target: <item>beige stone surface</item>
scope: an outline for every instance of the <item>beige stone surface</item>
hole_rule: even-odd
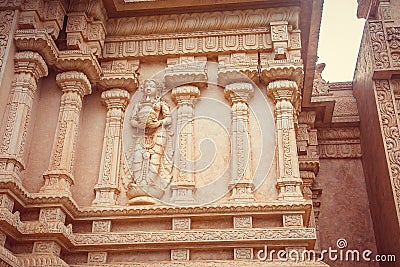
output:
[[[0,133],[0,266],[328,266],[350,266],[348,262],[281,262],[275,257],[273,262],[257,260],[257,253],[264,248],[286,251],[322,250],[337,246],[340,238],[346,239],[349,249],[368,249],[376,253],[399,253],[398,157],[399,75],[398,1],[359,1],[359,16],[368,18],[353,82],[327,83],[323,78],[324,64],[315,64],[322,0],[296,1],[223,0],[219,1],[113,1],[15,0],[0,2],[0,40],[0,112],[3,116]],[[362,262],[358,266],[379,266]],[[135,130],[143,134],[133,136]]]

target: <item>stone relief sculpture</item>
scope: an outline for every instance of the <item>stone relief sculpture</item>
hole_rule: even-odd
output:
[[[129,150],[128,163],[132,172],[132,179],[128,186],[127,196],[131,205],[140,204],[153,204],[162,197],[171,180],[173,166],[172,161],[173,153],[171,123],[171,115],[169,105],[161,99],[162,86],[155,80],[145,80],[141,88],[143,96],[140,102],[135,105],[129,118],[131,127],[133,127],[134,132],[133,136],[134,140]]]
[[[322,73],[324,70],[326,66],[326,64],[324,63],[320,63],[316,65],[315,75],[314,77],[313,86],[312,95],[317,96],[321,95],[325,95],[329,94],[329,86],[327,82],[322,78]]]

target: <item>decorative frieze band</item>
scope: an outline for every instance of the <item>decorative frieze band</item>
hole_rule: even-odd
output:
[[[360,131],[358,127],[348,127],[346,128],[320,128],[317,133],[318,139],[318,154],[320,158],[358,158],[362,156],[360,136]]]
[[[178,14],[155,16],[150,16],[109,19],[107,23],[107,32],[109,36],[119,36],[123,37],[134,36],[144,36],[155,33],[160,34],[182,32],[190,33],[201,32],[213,32],[235,28],[242,29],[255,29],[261,27],[267,27],[271,21],[288,21],[294,29],[298,28],[299,7],[286,7],[284,8],[276,8],[245,10],[240,10],[225,12],[209,12],[206,17],[203,13]]]

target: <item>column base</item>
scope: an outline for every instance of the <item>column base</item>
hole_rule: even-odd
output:
[[[40,190],[39,193],[48,194],[53,194],[70,196],[71,194],[70,187],[71,189],[71,184],[73,183],[73,179],[71,174],[61,171],[48,171],[43,174],[43,175],[45,182],[43,186]]]
[[[194,202],[194,193],[195,189],[194,186],[175,186],[171,187],[171,192],[172,194],[171,199],[174,203],[181,204],[190,204]]]
[[[7,181],[11,179],[18,183],[22,182],[21,181],[20,176],[20,172],[24,169],[24,165],[21,160],[7,156],[0,156],[0,181]]]
[[[119,194],[119,189],[111,186],[108,187],[104,186],[100,188],[101,187],[97,186],[95,188],[95,198],[93,202],[92,203],[93,206],[112,206],[117,205],[117,198]]]
[[[236,183],[238,184],[231,185],[231,192],[230,201],[237,202],[247,202],[254,201],[254,185],[251,183]]]
[[[287,178],[278,178],[277,181],[277,186],[279,194],[278,195],[278,200],[304,200],[304,197],[301,190],[302,181],[301,178],[291,177]]]

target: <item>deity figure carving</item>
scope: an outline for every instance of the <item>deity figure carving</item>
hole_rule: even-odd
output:
[[[327,82],[322,78],[322,73],[324,70],[326,66],[326,64],[324,63],[320,63],[316,65],[315,75],[314,77],[312,95],[315,96],[324,95],[328,95],[329,93],[329,86]]]
[[[146,80],[140,88],[143,94],[141,101],[135,105],[130,117],[130,124],[134,131],[133,136],[134,140],[129,150],[128,162],[132,173],[132,179],[129,184],[127,194],[130,205],[145,204],[155,204],[164,194],[165,190],[171,181],[173,164],[172,165],[173,152],[171,124],[171,115],[169,105],[161,99],[162,86],[155,80]]]

